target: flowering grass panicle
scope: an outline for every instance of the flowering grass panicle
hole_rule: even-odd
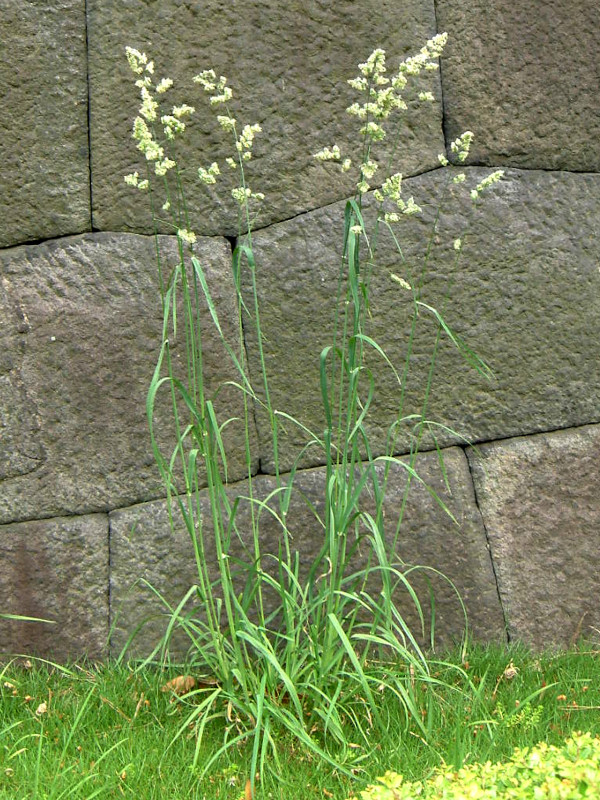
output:
[[[373,156],[373,147],[386,136],[386,122],[395,111],[406,111],[408,107],[403,95],[409,86],[409,80],[420,75],[422,71],[435,71],[447,40],[447,33],[434,36],[418,53],[403,60],[393,78],[386,77],[386,55],[384,49],[376,48],[364,63],[359,64],[360,75],[347,81],[351,87],[369,98],[363,103],[355,102],[345,110],[365,123],[360,130],[363,142],[359,169],[360,173],[356,186],[358,196],[364,195],[372,188],[370,184],[380,166]],[[400,222],[402,216],[408,216],[421,213],[422,209],[411,196],[406,201],[401,195],[402,174],[398,172],[388,176],[373,194],[382,209],[384,205],[395,204],[395,210],[384,209],[380,216],[388,226]],[[338,163],[345,172],[353,163],[352,158],[343,156],[338,144],[322,149],[313,155],[315,159],[322,162],[332,161]],[[458,163],[462,163],[467,159],[473,138],[472,131],[466,131],[450,144],[451,153]],[[470,193],[472,200],[477,200],[481,192],[500,179],[504,173],[498,170],[479,183]],[[420,102],[431,102],[436,99],[432,91],[419,91],[416,96]],[[457,173],[450,178],[452,183],[458,184],[466,182],[466,173]],[[437,157],[442,167],[449,166],[449,159],[443,153]]]
[[[190,656],[210,679],[192,693],[197,701],[178,735],[195,730],[198,742],[193,768],[197,768],[204,731],[219,719],[226,724],[222,747],[201,767],[204,775],[225,752],[242,741],[251,742],[251,777],[280,759],[278,731],[290,735],[314,756],[349,777],[371,745],[373,734],[386,735],[389,704],[403,710],[407,729],[427,741],[430,713],[417,706],[417,686],[430,686],[430,704],[435,704],[436,678],[420,642],[425,638],[425,615],[411,581],[418,570],[407,569],[396,549],[411,482],[423,483],[415,467],[423,428],[435,425],[427,417],[429,388],[440,338],[444,333],[474,367],[487,376],[488,369],[451,330],[439,312],[421,299],[423,277],[388,275],[412,303],[411,329],[403,364],[396,365],[366,330],[369,307],[369,276],[377,267],[378,225],[391,225],[422,210],[412,197],[402,197],[403,174],[374,156],[394,113],[408,110],[405,94],[419,75],[435,71],[448,35],[440,33],[388,77],[385,51],[376,48],[348,84],[364,97],[346,110],[360,122],[360,156],[354,160],[334,144],[319,151],[314,158],[347,171],[357,164],[356,194],[345,206],[333,340],[317,355],[323,415],[321,434],[273,404],[262,327],[250,205],[265,198],[248,186],[246,171],[261,124],[240,122],[231,109],[235,96],[225,77],[208,68],[192,78],[215,115],[215,126],[232,140],[224,175],[216,159],[195,169],[200,185],[213,188],[230,178],[237,184],[228,191],[238,210],[238,236],[232,259],[237,329],[232,339],[225,336],[203,263],[192,253],[196,235],[189,221],[179,166],[171,145],[184,135],[196,108],[185,103],[161,109],[166,95],[174,90],[171,78],[154,79],[154,65],[144,53],[129,47],[126,54],[142,99],[132,135],[146,161],[147,177],[142,180],[136,170],[124,180],[138,189],[162,186],[165,196],[160,209],[168,213],[179,244],[179,262],[162,288],[163,336],[146,406],[153,450],[166,487],[172,520],[176,509],[193,544],[198,580],[174,608],[165,601],[170,616],[165,636],[151,656],[167,653],[172,632],[178,628],[190,637]],[[247,488],[234,500],[227,484],[229,454],[222,433],[232,419],[221,420],[206,381],[201,308],[207,311],[216,338],[236,375],[227,388],[238,392],[243,410],[237,421],[244,427]],[[369,350],[382,358],[397,382],[400,403],[382,454],[374,453],[367,428],[376,385],[364,357]],[[404,407],[404,386],[413,355],[414,331],[426,315],[435,322],[431,366],[422,407],[409,414]],[[269,418],[275,487],[267,499],[256,496],[252,428],[257,407]],[[308,505],[321,537],[317,554],[307,568],[296,549],[289,518],[292,498]],[[307,501],[296,485],[296,473],[307,448],[320,451],[325,485],[322,509]],[[155,427],[158,396],[168,390],[177,433],[171,452],[162,452]],[[284,481],[279,452],[282,425],[295,426],[307,440]],[[407,475],[403,502],[396,520],[387,518],[384,507],[391,466]],[[398,457],[395,447],[398,428],[409,423],[414,427],[408,458]],[[449,148],[459,163],[466,159],[473,134],[466,132]],[[266,513],[279,526],[277,540],[266,545],[260,527]],[[412,606],[421,630],[413,631],[396,599],[400,591]],[[376,219],[363,215],[363,198],[375,180]],[[248,369],[245,339],[251,330],[258,350],[257,367]],[[472,190],[478,196],[502,176],[498,170]],[[210,519],[206,523],[199,499],[202,486],[210,499]],[[180,341],[185,359],[171,359],[172,341]],[[465,234],[454,240],[454,257],[461,257]],[[367,553],[362,568],[353,560],[359,546]],[[434,490],[425,486],[433,500],[452,516]],[[420,90],[419,102],[431,102],[434,93]],[[449,167],[447,183],[464,181]],[[208,538],[216,556],[213,564],[206,557]],[[398,264],[403,265],[403,253],[394,234]],[[250,510],[242,525],[240,508],[246,503]],[[433,611],[429,642],[436,643]],[[431,253],[426,242],[423,275]],[[242,543],[245,557],[236,555],[235,544]],[[450,167],[445,154],[440,165]]]

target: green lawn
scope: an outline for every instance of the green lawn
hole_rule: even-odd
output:
[[[227,709],[214,709],[220,714],[205,735],[196,772],[191,769],[198,734],[193,723],[185,724],[193,707],[210,688],[197,683],[196,693],[187,698],[162,689],[168,681],[186,673],[175,668],[136,670],[134,665],[94,665],[59,667],[19,659],[4,664],[1,674],[0,798],[15,800],[74,798],[136,798],[140,800],[221,799],[239,800],[244,797],[251,751],[244,742],[230,750],[209,776],[199,779],[201,765],[222,742],[225,725],[233,738],[237,733],[235,719],[227,720]],[[516,746],[530,746],[542,740],[559,745],[571,731],[584,730],[600,734],[600,651],[583,646],[576,650],[536,655],[521,649],[471,647],[464,661],[452,653],[432,668],[432,676],[442,682],[417,687],[417,695],[428,736],[414,727],[406,730],[405,715],[384,702],[389,732],[384,741],[373,738],[370,749],[355,747],[354,778],[338,774],[287,735],[278,733],[280,765],[270,764],[256,790],[256,797],[278,799],[347,798],[390,768],[410,780],[423,779],[442,762],[453,765],[506,758]],[[462,667],[469,681],[455,666]]]

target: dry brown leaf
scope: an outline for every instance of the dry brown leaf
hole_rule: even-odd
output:
[[[244,800],[253,800],[253,796],[251,784],[251,781],[248,779],[246,782],[245,787]]]
[[[519,670],[514,664],[512,660],[505,669],[503,675],[504,679],[510,680],[514,678],[518,674]]]
[[[196,680],[192,676],[186,675],[178,676],[171,680],[161,687],[161,691],[166,692],[170,691],[179,696],[186,694],[192,690],[196,685]]]

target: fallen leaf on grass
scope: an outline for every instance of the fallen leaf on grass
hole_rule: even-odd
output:
[[[512,660],[505,669],[503,675],[504,679],[510,680],[514,678],[518,674],[519,670],[515,666]]]
[[[178,676],[171,680],[161,687],[161,691],[166,692],[170,691],[179,696],[186,694],[192,690],[196,685],[196,680],[192,676],[186,675]]]
[[[39,716],[45,714],[47,711],[47,706],[46,702],[42,702],[37,708],[35,713]]]

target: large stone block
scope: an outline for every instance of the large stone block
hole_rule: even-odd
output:
[[[600,624],[600,522],[598,457],[600,452],[600,425],[584,427],[483,445],[469,455],[478,502],[487,533],[510,638],[537,647],[573,644],[579,635],[596,637]]]
[[[600,47],[600,31],[597,24],[597,8],[586,0],[518,0],[442,0],[436,4],[438,26],[449,33],[449,41],[442,63],[444,105],[447,136],[453,139],[469,128],[475,135],[469,163],[484,165],[507,165],[529,168],[596,172],[600,170],[600,116],[598,112],[598,93],[597,54]]]
[[[0,138],[3,154],[0,166],[0,247],[89,230],[91,226],[88,122],[85,0],[59,0],[55,2],[29,3],[18,0],[4,0],[1,11],[3,31],[7,32],[0,53],[0,93],[3,109],[0,121]]]
[[[4,522],[104,510],[165,495],[152,452],[144,403],[161,345],[162,321],[154,238],[125,234],[88,234],[37,246],[20,247],[0,252],[3,309],[0,348],[0,419],[3,428],[0,443],[0,520]],[[229,245],[225,240],[202,240],[196,245],[196,252],[205,267],[224,333],[233,344],[237,328],[235,294],[231,272]],[[202,308],[204,363],[209,397],[221,387],[215,406],[224,418],[244,416],[238,391],[221,385],[238,377],[228,362],[207,310]],[[246,475],[242,422],[233,422],[223,433],[229,455],[230,480]],[[168,455],[174,447],[169,394],[165,386],[157,413],[157,430]],[[161,237],[164,275],[178,260],[175,237]],[[174,370],[182,376],[182,347],[173,345]]]
[[[103,514],[69,517],[31,521],[0,526],[0,612],[49,620],[52,624],[0,619],[0,653],[5,654],[18,653],[62,660],[87,656],[91,658],[107,654],[109,608],[108,597],[108,518]]]
[[[238,213],[227,188],[209,192],[196,178],[197,168],[232,155],[232,143],[218,126],[201,87],[193,84],[191,77],[210,67],[227,77],[235,93],[230,112],[242,123],[260,123],[264,132],[255,139],[254,159],[247,166],[251,188],[267,195],[256,224],[263,226],[316,208],[349,195],[357,175],[341,173],[315,161],[312,154],[336,142],[345,153],[360,151],[357,120],[344,112],[357,95],[346,83],[376,47],[387,48],[390,73],[405,56],[416,52],[436,32],[433,0],[406,0],[401,7],[392,2],[334,3],[263,0],[250,0],[243,5],[212,0],[167,0],[152,8],[143,0],[91,0],[88,4],[89,26],[94,226],[101,228],[151,232],[149,200],[123,183],[123,175],[140,168],[140,156],[129,136],[139,107],[139,93],[125,59],[126,45],[146,52],[155,62],[157,79],[166,74],[177,82],[164,97],[169,106],[186,101],[198,110],[186,133],[190,141],[181,143],[177,156],[190,172],[184,178],[192,226],[197,233],[235,235],[238,231]],[[398,138],[392,130],[383,151],[388,156],[395,145],[399,167],[406,175],[421,172],[437,164],[437,154],[444,149],[439,81],[439,75],[428,73],[421,88],[433,89],[438,102],[414,105],[410,91],[411,110],[404,115]]]
[[[453,582],[466,606],[471,634],[479,640],[501,639],[505,636],[503,618],[484,531],[475,501],[467,461],[461,449],[450,449],[443,454],[452,495],[445,488],[436,453],[419,456],[416,465],[419,475],[444,501],[457,519],[457,526],[426,489],[414,480],[407,491],[406,471],[395,465],[390,470],[384,507],[387,543],[391,548],[398,520],[402,517],[396,553],[405,566],[422,565],[433,569],[409,572],[408,578],[418,592],[427,621],[427,629],[423,637],[414,607],[405,592],[395,595],[403,614],[417,637],[425,642],[430,632],[429,584],[434,592],[436,615],[436,642],[447,645],[464,634],[464,617],[454,588],[434,570],[438,570]],[[167,629],[168,610],[146,586],[148,581],[174,609],[192,585],[198,584],[193,545],[179,514],[174,514],[175,523],[171,530],[166,501],[157,501],[110,513],[111,543],[111,617],[114,628],[110,651],[115,655],[142,622],[146,621],[130,652],[147,655]],[[323,518],[325,499],[325,469],[297,472],[287,517],[293,551],[298,553],[301,579],[305,579],[324,542],[323,529],[316,516]],[[247,483],[229,486],[229,500],[241,497],[236,517],[244,548],[234,537],[230,555],[252,561],[251,530]],[[259,519],[259,538],[262,554],[277,554],[281,541],[281,528],[275,516],[263,510]],[[199,504],[205,532],[204,559],[214,579],[218,576],[208,496],[202,491]],[[263,502],[277,487],[275,477],[257,476],[252,496]],[[365,565],[369,548],[364,540],[352,562],[354,567]],[[373,500],[366,491],[360,502],[361,510],[373,513]],[[277,575],[277,558],[264,558],[263,569]],[[182,653],[189,642],[184,636],[176,637],[175,652]],[[264,599],[267,610],[275,611],[277,600],[267,593]],[[376,467],[381,481],[383,466]],[[276,500],[268,504],[277,511]],[[328,570],[325,563],[319,572]]]
[[[442,447],[462,442],[460,436],[475,442],[596,422],[600,403],[600,241],[596,233],[600,207],[600,176],[511,170],[473,208],[468,189],[489,173],[488,169],[468,168],[466,184],[450,185],[427,261],[432,220],[448,175],[442,170],[405,181],[404,196],[413,195],[425,212],[404,219],[396,232],[403,252],[400,257],[385,230],[380,228],[375,265],[370,272],[370,313],[363,329],[381,345],[400,374],[409,355],[409,371],[402,388],[388,365],[368,347],[366,362],[374,374],[375,394],[365,425],[374,452],[385,452],[390,425],[400,416],[421,412],[427,395],[426,417],[455,429],[435,428],[423,436],[421,448],[433,448],[433,434]],[[325,426],[319,380],[319,354],[333,340],[344,211],[342,202],[256,232],[253,237],[264,346],[273,407],[292,415],[320,437]],[[421,307],[409,352],[413,306],[410,294],[390,278],[393,272],[421,288],[420,300],[440,310],[450,327],[492,368],[495,377],[490,381],[471,368],[445,334],[440,338],[429,396],[425,393],[438,324],[430,312]],[[289,469],[308,438],[301,429],[286,421],[279,440],[281,469]],[[258,410],[263,471],[273,471],[273,454],[268,417]],[[394,451],[409,452],[413,423],[407,422],[396,428]],[[251,367],[257,376],[260,364],[256,334],[248,327],[247,343]],[[315,446],[301,458],[304,465],[324,463],[323,449]],[[458,263],[452,242],[459,235],[465,239]],[[368,396],[369,376],[363,373],[362,399]]]

